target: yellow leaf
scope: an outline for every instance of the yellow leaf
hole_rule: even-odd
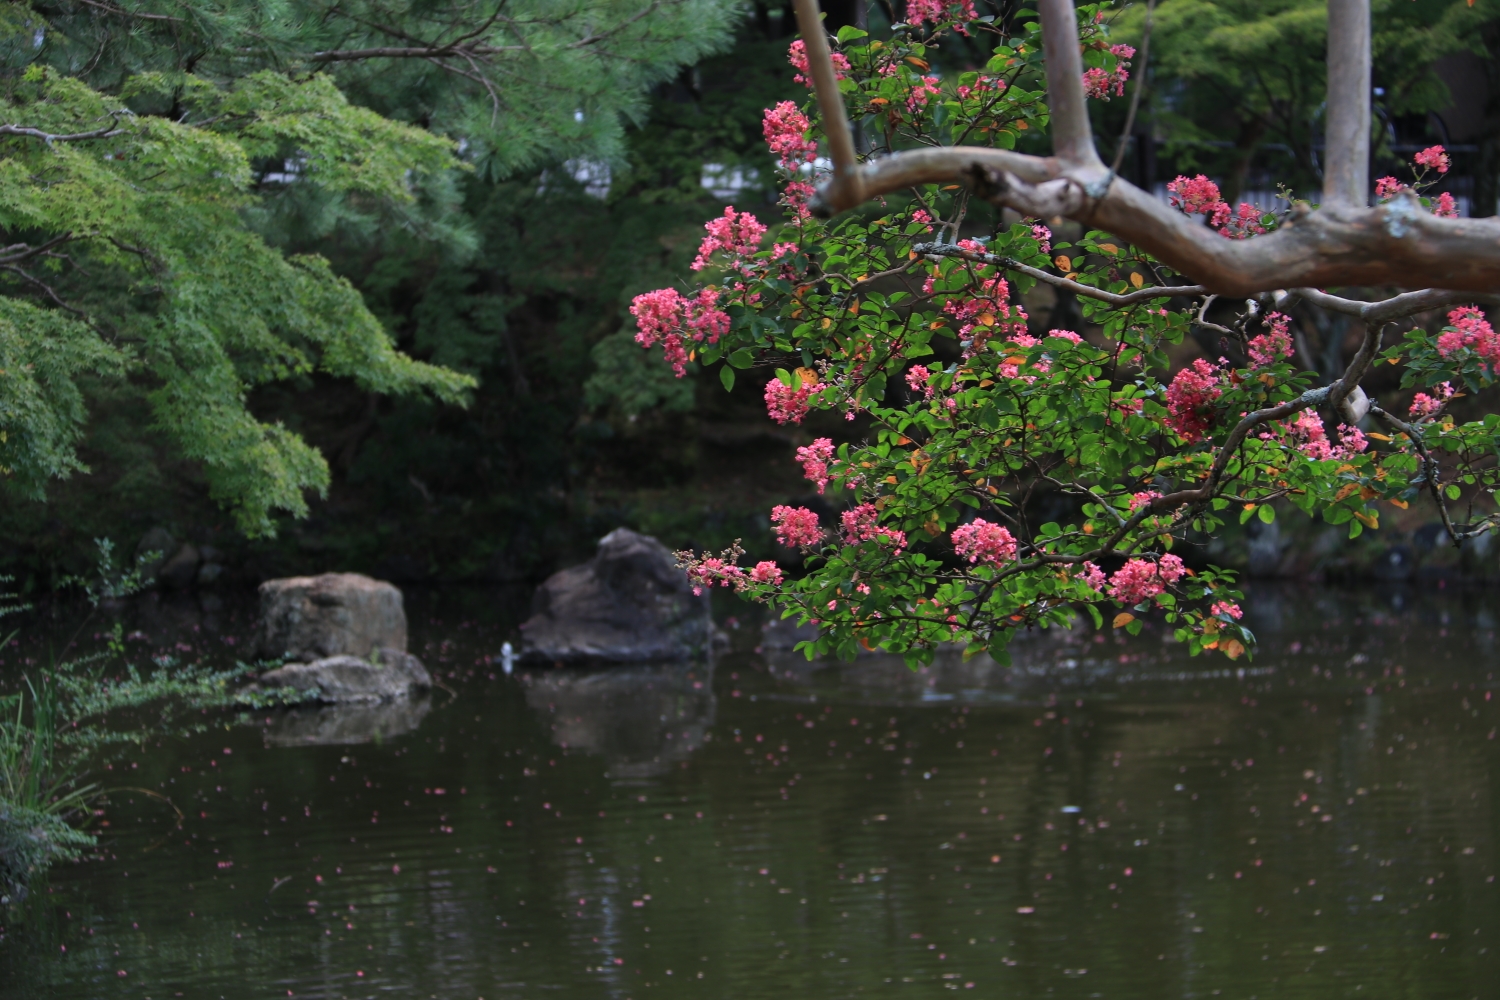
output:
[[[1378,496],[1378,491],[1373,488],[1368,486],[1363,486],[1360,491],[1361,499],[1365,500],[1369,500]]]
[[[1355,511],[1352,515],[1368,528],[1373,529],[1378,529],[1378,513],[1373,513],[1361,511]]]
[[[1258,377],[1260,382],[1268,387],[1271,387],[1275,385],[1275,377],[1268,373],[1263,373]]]
[[[1254,503],[1247,503],[1243,505],[1243,510],[1252,512],[1256,509],[1258,505]]]
[[[1020,130],[1027,130],[1029,127],[1027,123],[1023,120],[1020,120],[1015,123],[1016,128]]]
[[[1021,355],[1014,355],[1005,359],[1005,364],[1021,364],[1026,362],[1027,358]]]
[[[1078,276],[1076,272],[1071,272],[1064,275],[1066,280],[1075,280]]]
[[[979,383],[979,388],[988,387],[994,385],[994,380],[985,378],[987,379],[982,379]]]
[[[850,303],[849,312],[852,315],[857,315],[860,308],[860,303],[857,298]]]
[[[987,326],[994,326],[996,317],[992,312],[986,312],[981,314],[977,317],[977,321],[980,325]]]
[[[1203,643],[1202,648],[1207,650],[1216,649],[1219,644],[1219,640],[1217,638]]]
[[[947,191],[960,190],[961,185],[955,184],[950,185],[942,186],[941,190]]]
[[[918,57],[910,55],[906,57],[906,61],[919,68],[925,71],[930,68],[929,64],[924,60]]]
[[[800,380],[800,384],[805,387],[816,387],[819,383],[819,374],[813,369],[805,367],[799,367],[794,371]]]
[[[1408,509],[1409,505],[1407,501],[1397,498],[1391,498],[1390,503],[1391,503],[1401,509]]]
[[[832,321],[830,317],[825,317],[822,322],[822,328],[827,329],[831,327]]]
[[[1111,254],[1118,253],[1119,248],[1115,245],[1110,243],[1104,243],[1099,245],[1100,249]]]
[[[1367,438],[1384,442],[1389,442],[1393,439],[1390,436],[1376,432],[1368,432],[1366,435]]]
[[[1347,483],[1335,494],[1334,501],[1341,501],[1356,491],[1360,489],[1360,485],[1356,483]]]
[[[1058,269],[1065,272],[1071,270],[1072,266],[1070,257],[1063,255],[1059,255],[1054,262]]]
[[[1244,646],[1239,640],[1231,639],[1222,644],[1221,648],[1225,655],[1232,660],[1238,659],[1246,651]]]
[[[1121,612],[1114,617],[1113,622],[1113,628],[1123,628],[1135,620],[1135,616],[1127,612]]]
[[[1139,272],[1132,272],[1129,279],[1132,286],[1138,289],[1144,287],[1144,278]]]
[[[1339,466],[1335,469],[1336,474],[1341,474],[1347,472],[1356,472],[1357,470],[1355,466],[1346,463]]]

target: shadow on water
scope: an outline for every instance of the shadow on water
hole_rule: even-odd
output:
[[[128,749],[98,764],[111,796],[97,818],[101,857],[55,870],[45,887],[0,919],[0,995],[23,997],[559,997],[940,995],[1103,997],[1490,997],[1500,979],[1500,902],[1495,881],[1500,828],[1495,592],[1256,587],[1245,606],[1262,646],[1253,662],[1191,657],[1158,625],[1135,637],[1086,629],[1022,638],[1012,667],[949,655],[916,673],[889,656],[808,664],[785,627],[727,620],[735,644],[712,664],[502,673],[497,656],[527,604],[481,592],[411,594],[412,648],[453,693],[364,713],[299,711],[209,718],[204,733]],[[232,659],[250,625],[247,607],[228,598],[215,610],[158,604],[119,610],[138,655]],[[2,680],[77,625],[60,613],[3,653]]]

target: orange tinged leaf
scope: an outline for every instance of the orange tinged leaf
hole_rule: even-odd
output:
[[[1138,272],[1132,272],[1129,279],[1132,286],[1138,289],[1142,288],[1144,285],[1144,277]]]
[[[1059,255],[1054,262],[1058,269],[1065,272],[1071,270],[1072,264],[1070,257],[1063,255]]]
[[[1232,660],[1238,659],[1245,651],[1244,645],[1238,640],[1234,639],[1230,639],[1222,645],[1222,650],[1226,656]]]
[[[1408,509],[1409,505],[1407,501],[1397,498],[1391,498],[1389,503],[1401,509]]]
[[[1114,617],[1113,622],[1113,628],[1118,629],[1126,626],[1136,620],[1134,615],[1127,612],[1121,612]]]

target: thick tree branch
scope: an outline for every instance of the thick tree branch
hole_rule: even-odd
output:
[[[947,256],[995,266],[1027,275],[1052,286],[1067,289],[1078,295],[1102,301],[1114,306],[1126,306],[1147,300],[1178,296],[1192,296],[1204,294],[1207,289],[1199,285],[1153,287],[1142,288],[1128,293],[1118,294],[1074,281],[1022,263],[1012,258],[964,250],[952,244],[932,243],[913,244],[912,251],[930,257]]]
[[[1274,302],[1278,308],[1298,297],[1330,311],[1352,316],[1371,323],[1387,322],[1439,308],[1473,302],[1500,304],[1500,296],[1457,292],[1440,289],[1429,289],[1405,293],[1387,299],[1370,302],[1345,298],[1310,288],[1298,288],[1275,296]]]
[[[852,208],[870,198],[920,184],[963,184],[993,203],[1044,219],[1059,215],[1114,233],[1215,292],[1238,297],[1296,286],[1428,286],[1459,291],[1489,292],[1500,286],[1500,220],[1436,218],[1408,191],[1375,208],[1364,207],[1364,195],[1352,203],[1327,205],[1317,212],[1300,203],[1276,232],[1247,240],[1228,240],[1109,172],[1094,151],[1083,101],[1076,32],[1070,0],[1044,0],[1041,6],[1047,43],[1049,96],[1057,157],[1042,157],[983,147],[940,147],[896,153],[837,174],[811,202],[812,210],[825,216]],[[827,129],[837,163],[847,126],[831,63],[815,57],[809,41],[809,62],[821,106],[830,117]],[[812,0],[799,0],[799,9],[812,7]]]
[[[818,9],[817,0],[794,0],[799,29],[806,47],[809,69],[815,88],[834,171],[828,187],[839,192],[838,197],[852,200],[855,205],[870,197],[862,193],[860,183],[861,171],[857,162],[848,120],[842,96],[839,91],[826,36]]]
[[[1369,197],[1371,50],[1370,0],[1328,0],[1328,54],[1323,205],[1333,207],[1366,207]]]

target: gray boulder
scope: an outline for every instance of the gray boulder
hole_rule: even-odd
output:
[[[317,576],[276,579],[260,584],[260,627],[257,641],[259,657],[305,661],[337,656],[368,657],[375,649],[386,648],[404,652],[407,644],[407,627],[401,592],[391,584],[353,573],[330,573]]]
[[[409,697],[432,686],[431,677],[416,656],[395,649],[381,648],[369,660],[347,655],[332,656],[307,663],[290,663],[262,674],[254,687],[261,690],[292,688],[300,692],[316,692],[315,701],[336,704],[366,704],[393,701]]]
[[[685,573],[677,567],[672,553],[657,540],[620,527],[601,540],[595,557],[588,563],[561,571],[547,580],[535,594],[532,617],[522,625],[522,659],[560,663],[664,661],[688,658],[706,653],[712,635],[708,595],[695,595]]]

